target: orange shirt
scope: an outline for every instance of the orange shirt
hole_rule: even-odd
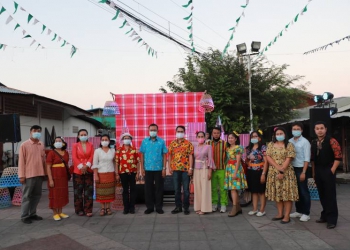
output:
[[[18,175],[19,178],[30,178],[40,176],[46,176],[45,167],[45,153],[44,146],[43,142],[39,141],[36,144],[33,140],[29,139],[21,144],[19,152]]]
[[[81,171],[78,167],[78,166],[87,165],[88,167],[87,171],[91,173],[93,172],[90,167],[91,167],[93,162],[94,150],[93,146],[90,142],[86,142],[86,151],[84,151],[81,142],[73,143],[72,156],[74,167],[74,173],[77,174],[82,175]]]
[[[169,148],[169,154],[171,154],[171,160],[170,165],[173,171],[188,171],[190,167],[191,168],[189,160],[190,155],[193,155],[194,151],[194,148],[192,144],[188,140],[184,139],[182,140],[175,140],[170,143]]]

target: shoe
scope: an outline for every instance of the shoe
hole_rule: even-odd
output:
[[[337,226],[334,224],[333,224],[328,223],[327,225],[327,229],[333,229]]]
[[[129,213],[129,211],[127,210],[123,210],[123,214],[125,215]]]
[[[286,224],[290,223],[291,220],[289,219],[290,220],[286,221],[281,220],[280,223],[282,224]]]
[[[106,208],[105,210],[105,214],[108,215],[112,215],[113,213],[110,208]]]
[[[59,214],[55,214],[53,217],[54,220],[56,221],[60,221],[61,219],[61,218]]]
[[[212,211],[215,212],[219,209],[218,208],[216,204],[212,204]]]
[[[180,208],[176,207],[175,209],[171,211],[172,214],[176,214],[182,212],[182,208]]]
[[[187,208],[188,209],[184,209],[184,213],[185,215],[189,215],[190,213],[189,209]]]
[[[283,216],[281,217],[276,217],[272,218],[272,221],[276,221],[281,220],[285,217]]]
[[[220,212],[221,213],[225,213],[226,211],[226,205],[221,205]]]
[[[31,224],[32,222],[33,221],[29,218],[28,218],[21,219],[22,222],[26,224]]]
[[[237,216],[239,214],[242,214],[242,209],[239,203],[236,205],[237,212]]]
[[[60,218],[64,219],[69,218],[69,215],[62,213],[58,215],[60,216]]]
[[[129,212],[131,214],[135,214],[135,209],[130,209]]]
[[[258,213],[260,211],[257,210],[255,211],[250,211],[249,210],[248,215],[254,215]]]
[[[37,215],[34,215],[29,218],[32,220],[37,220],[35,221],[43,220],[43,218],[42,217]]]
[[[149,214],[155,211],[153,210],[155,209],[146,209],[144,212],[144,214]]]
[[[309,221],[310,220],[310,216],[308,215],[303,214],[300,219],[300,221],[305,222]]]
[[[265,215],[267,213],[265,212],[261,212],[259,211],[256,215],[257,217],[261,217]]]
[[[85,215],[83,211],[81,211],[75,214],[79,215],[77,216],[84,216]]]
[[[291,216],[289,217],[294,218],[298,218],[302,217],[303,214],[296,212],[293,213],[289,215]]]
[[[316,223],[326,223],[327,221],[326,220],[321,218],[322,219],[318,219],[317,218]]]
[[[236,205],[233,205],[232,210],[228,213],[228,217],[233,217],[237,215],[237,210]]]
[[[159,214],[164,214],[164,211],[161,209],[156,209],[156,212]]]

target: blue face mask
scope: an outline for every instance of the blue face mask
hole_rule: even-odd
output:
[[[292,130],[292,133],[294,137],[300,137],[302,133],[300,130]]]
[[[35,139],[40,139],[41,135],[41,133],[39,132],[33,132],[32,134],[32,138]]]
[[[79,137],[80,141],[85,142],[89,139],[88,138],[87,136],[81,136]]]
[[[156,137],[157,136],[157,132],[155,131],[150,131],[149,133],[151,137]]]
[[[284,141],[285,137],[284,135],[279,135],[281,136],[276,136],[276,140],[279,141]]]
[[[251,141],[250,139],[251,143],[255,144],[258,143],[258,139],[251,139]]]

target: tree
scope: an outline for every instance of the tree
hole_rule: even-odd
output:
[[[246,65],[248,64],[243,59],[232,55],[221,57],[221,52],[217,50],[210,50],[209,52],[198,55],[189,56],[186,60],[186,64],[185,68],[180,68],[178,74],[174,76],[174,80],[167,82],[166,86],[172,92],[203,92],[206,90],[213,98],[215,107],[214,111],[206,114],[206,120],[209,127],[214,127],[218,116],[220,116],[226,132],[231,129],[240,132],[248,132],[250,129],[248,76]],[[264,57],[258,57],[252,64],[251,71],[253,113],[254,129],[265,128],[269,125],[275,124],[292,119],[295,114],[293,109],[306,101],[306,83],[295,87],[295,83],[301,80],[303,76],[290,76],[285,73],[287,65],[278,66],[274,65],[268,67],[268,63]],[[162,85],[160,91],[166,93],[167,91]]]

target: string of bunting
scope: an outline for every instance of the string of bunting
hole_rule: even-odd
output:
[[[28,14],[27,20],[27,24],[29,24],[33,19],[33,25],[40,24],[42,25],[42,30],[41,34],[43,34],[46,29],[47,31],[47,35],[49,35],[53,34],[53,37],[51,41],[55,41],[56,40],[58,42],[62,41],[61,47],[63,47],[67,45],[71,45],[71,49],[70,54],[71,58],[76,53],[78,49],[72,44],[66,40],[64,39],[58,34],[54,32],[48,27],[43,23],[41,22],[35,17],[27,11],[16,2],[14,2],[14,9],[15,9],[13,13],[14,15],[17,11],[19,7],[20,9],[20,10]],[[15,30],[20,27],[20,25],[17,21],[17,23],[14,30]],[[23,37],[26,38],[32,37],[27,35],[27,36]],[[34,44],[36,41],[37,40],[33,40],[32,44]],[[6,10],[3,6],[4,11]],[[42,45],[40,44],[39,44],[38,47]],[[0,13],[1,14],[2,13],[1,10]],[[13,19],[14,18],[10,15],[12,18]],[[26,32],[22,33],[25,34],[25,33]]]
[[[259,55],[261,55],[266,51],[273,45],[276,43],[279,38],[283,36],[283,32],[285,31],[287,32],[291,25],[292,25],[298,21],[300,16],[304,15],[307,12],[308,8],[307,8],[310,3],[313,0],[308,0],[308,2],[302,9],[299,13],[297,13],[293,19],[285,25],[284,29],[283,29],[276,35],[274,39],[270,41],[266,47],[261,51]]]
[[[146,42],[144,40],[136,31],[131,25],[126,18],[126,16],[116,5],[113,1],[105,0],[100,0],[99,3],[107,4],[110,7],[116,11],[115,16],[111,19],[113,20],[117,20],[117,18],[123,19],[122,25],[118,28],[122,29],[125,27],[129,27],[130,29],[124,34],[129,36],[132,40],[133,41],[137,42],[138,44],[142,42],[141,47],[145,46],[147,53],[153,57],[155,56],[157,59],[157,51],[156,51]]]
[[[192,55],[195,51],[194,43],[193,38],[194,40],[193,33],[193,11],[194,7],[193,4],[193,0],[189,0],[187,4],[181,6],[185,8],[191,7],[190,8],[191,10],[190,15],[182,19],[186,20],[189,26],[186,28],[190,31],[189,38],[190,43],[191,41]]]
[[[321,50],[326,50],[328,46],[332,46],[333,48],[333,44],[337,44],[339,45],[341,41],[345,40],[346,38],[349,42],[350,40],[350,35],[347,36],[335,41],[322,46],[311,50],[303,53],[303,55],[307,55],[313,53],[314,53]]]
[[[241,8],[243,8],[243,10],[241,14],[236,20],[235,22],[236,22],[235,26],[234,26],[228,30],[232,32],[231,33],[229,40],[226,45],[222,53],[222,58],[226,53],[227,51],[230,46],[230,44],[234,37],[234,33],[235,33],[240,21],[242,17],[245,17],[245,11],[249,4],[249,0],[246,0],[246,4],[245,5],[241,5]]]
[[[37,42],[38,44],[36,49],[37,49],[41,46],[42,49],[45,49],[45,47],[40,44],[34,37],[21,27],[21,25],[15,20],[11,14],[8,14],[8,18],[6,20],[5,24],[7,25],[13,21],[17,22],[16,23],[16,26],[14,27],[14,31],[18,29],[18,28],[22,29],[23,39],[31,38],[32,40],[31,44],[29,45],[31,46]],[[3,5],[0,10],[0,15],[1,15],[6,11],[7,11],[5,7]],[[2,44],[1,42],[0,47],[0,51],[1,49],[5,50],[8,45],[6,44]],[[14,14],[16,12],[15,10]]]

